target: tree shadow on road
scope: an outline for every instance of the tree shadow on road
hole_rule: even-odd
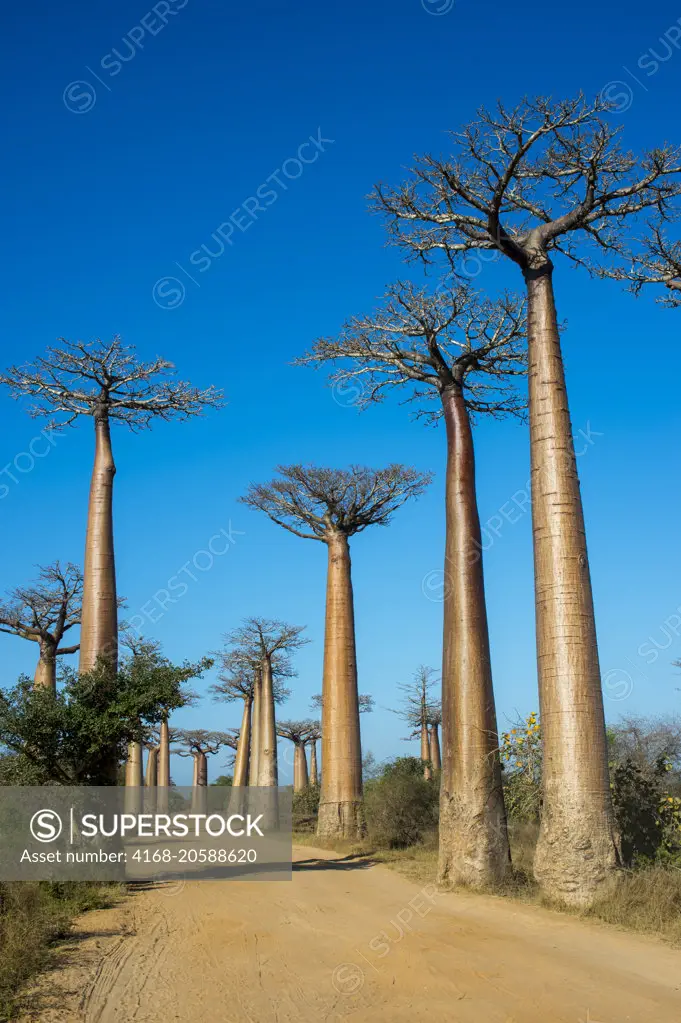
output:
[[[379,861],[365,854],[352,854],[334,859],[312,858],[294,861],[292,865],[293,871],[302,870],[344,870],[365,869],[378,863]]]

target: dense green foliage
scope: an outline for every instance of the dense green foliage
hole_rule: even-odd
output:
[[[365,802],[368,838],[378,848],[403,848],[415,844],[437,827],[439,795],[439,779],[424,780],[422,761],[413,757],[400,757],[384,765],[379,776],[365,784]]]
[[[3,784],[30,784],[105,785],[111,780],[111,763],[124,760],[129,742],[144,740],[149,727],[159,722],[169,711],[183,706],[189,698],[183,687],[189,679],[199,676],[211,663],[207,658],[195,664],[174,665],[159,654],[127,658],[116,673],[104,661],[92,672],[81,674],[67,668],[62,675],[63,684],[55,695],[46,688],[34,688],[32,680],[22,677],[16,685],[0,694],[0,779]]]

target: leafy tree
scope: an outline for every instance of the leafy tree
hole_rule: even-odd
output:
[[[111,764],[124,760],[130,743],[143,742],[151,726],[159,723],[168,710],[184,706],[187,700],[185,686],[189,680],[200,677],[211,664],[209,659],[175,666],[165,659],[155,662],[130,658],[115,672],[109,662],[100,662],[92,672],[80,673],[68,668],[62,670],[62,685],[55,695],[45,687],[35,688],[25,676],[13,687],[0,693],[0,751],[13,756],[32,784],[104,785],[111,783]]]

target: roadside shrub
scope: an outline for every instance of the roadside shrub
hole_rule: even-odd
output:
[[[45,882],[0,882],[0,1022],[14,1018],[14,997],[17,991],[30,977],[48,964],[51,950],[51,943],[67,934],[73,917],[88,909],[99,908],[109,904],[116,887],[86,882]]]
[[[316,829],[320,796],[320,786],[309,786],[306,790],[293,794],[292,805],[292,820],[294,832],[305,833],[313,833]]]
[[[410,757],[400,757],[384,766],[379,777],[368,782],[365,787],[365,808],[368,838],[376,847],[389,849],[404,848],[422,841],[426,835],[437,827],[439,794],[439,779],[424,780],[421,759]]]

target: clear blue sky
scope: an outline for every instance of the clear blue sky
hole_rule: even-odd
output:
[[[200,421],[135,435],[115,429],[118,584],[133,613],[230,521],[237,541],[207,572],[196,571],[185,596],[147,629],[174,659],[199,657],[246,615],[261,614],[307,625],[312,642],[297,658],[300,674],[285,716],[307,716],[309,697],[321,688],[325,556],[323,545],[290,536],[235,502],[250,480],[265,480],[279,461],[385,464],[398,459],[438,474],[429,494],[397,515],[392,526],[368,531],[353,542],[360,690],[375,695],[378,711],[363,719],[364,745],[380,759],[409,749],[400,720],[379,709],[396,703],[395,687],[422,662],[439,665],[442,604],[436,598],[443,543],[443,433],[410,421],[406,409],[389,404],[358,416],[344,395],[336,402],[320,374],[288,365],[317,335],[334,333],[346,316],[370,308],[388,283],[404,271],[396,251],[385,248],[381,223],[366,212],[365,195],[376,180],[398,181],[413,152],[446,148],[445,130],[471,117],[477,105],[537,93],[596,93],[613,81],[632,148],[678,139],[681,52],[659,40],[681,16],[677,3],[575,2],[559,11],[530,0],[485,2],[435,0],[348,0],[344,3],[200,0],[152,5],[124,0],[114,5],[36,3],[4,8],[3,243],[2,363],[31,359],[59,336],[84,339],[119,333],[146,357],[163,354],[193,383],[223,386],[230,405]],[[679,390],[681,317],[560,264],[556,282],[575,432],[590,426],[592,443],[580,459],[604,675],[609,674],[607,714],[663,712],[681,708],[680,677],[670,663],[681,655],[681,638],[662,626],[681,604],[679,517]],[[3,589],[29,580],[37,563],[81,558],[93,440],[87,424],[59,439],[44,458],[21,457],[41,428],[5,397],[0,402],[0,460],[18,482],[2,474]],[[537,707],[529,514],[501,527],[485,561],[499,720]],[[492,423],[477,430],[480,515],[488,521],[528,479],[528,438],[523,427]],[[34,648],[16,638],[1,636],[5,683],[34,667]],[[176,722],[217,728],[238,725],[238,708],[205,703]],[[318,129],[329,142],[295,181],[280,168]],[[200,250],[239,207],[231,243],[206,269]],[[521,279],[511,265],[477,280],[517,288]],[[242,204],[262,186],[263,210],[247,229]],[[186,781],[185,762],[174,765],[175,778]]]

